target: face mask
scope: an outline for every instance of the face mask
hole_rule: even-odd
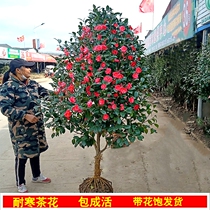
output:
[[[22,73],[21,77],[23,80],[27,80],[27,79]]]

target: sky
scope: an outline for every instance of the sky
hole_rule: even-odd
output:
[[[56,1],[48,0],[0,0],[0,44],[7,44],[13,47],[32,47],[32,39],[37,38],[46,46],[40,51],[49,51],[51,52],[56,51],[58,44],[54,38],[63,40],[61,41],[69,40],[69,33],[78,31],[79,19],[83,19],[87,18],[90,11],[93,7],[93,4],[97,6],[105,7],[108,5],[112,8],[114,12],[121,12],[123,18],[127,18],[130,25],[135,29],[142,21],[142,33],[138,34],[143,41],[145,36],[148,32],[148,30],[154,29],[161,21],[163,15],[170,1],[171,0],[154,0],[154,13],[139,13],[139,6],[142,0],[131,0],[127,1],[113,0],[60,0]],[[23,42],[18,42],[16,38],[22,36],[23,34],[26,40]]]

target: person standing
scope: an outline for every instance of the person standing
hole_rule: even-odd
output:
[[[37,183],[50,183],[51,179],[46,177],[41,173],[40,166],[40,154],[48,149],[48,143],[47,143],[44,125],[39,99],[46,97],[49,93],[48,90],[43,87],[35,81],[30,79],[31,67],[33,67],[35,63],[26,61],[22,59],[15,59],[10,62],[10,67],[9,71],[4,74],[2,86],[0,90],[0,106],[2,114],[8,118],[9,130],[15,156],[15,171],[16,181],[18,192],[23,193],[28,192],[26,185],[25,174],[25,168],[27,160],[29,158],[32,174],[32,182]]]

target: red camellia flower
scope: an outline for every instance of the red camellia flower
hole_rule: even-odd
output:
[[[96,45],[98,46],[94,46],[93,49],[95,51],[101,51],[102,50],[102,46],[100,45]]]
[[[68,50],[68,49],[65,48],[64,50],[64,54],[67,56],[71,55],[70,54]]]
[[[135,105],[134,105],[133,109],[136,110],[137,110],[141,107],[137,104]]]
[[[104,44],[102,45],[101,46],[103,51],[108,49],[108,47]]]
[[[123,87],[121,84],[119,85],[115,85],[115,90],[117,91],[121,91],[121,90]]]
[[[120,111],[123,111],[124,109],[124,105],[122,104],[120,104]]]
[[[70,84],[67,89],[69,89],[67,90],[71,92],[69,93],[74,93],[74,85],[72,84]]]
[[[96,26],[95,25],[94,30],[98,31],[102,30],[106,30],[107,29],[106,25],[102,24]]]
[[[74,104],[75,102],[76,104],[76,98],[72,96],[69,98],[69,101]]]
[[[70,110],[68,109],[67,109],[64,114],[65,118],[68,120],[70,120],[72,114]]]
[[[103,116],[103,120],[108,120],[109,119],[109,115],[108,114],[104,114]]]
[[[132,76],[133,78],[134,79],[138,79],[138,76],[139,74],[135,72],[135,74],[134,72]]]
[[[99,33],[97,36],[97,40],[101,40],[102,37]]]
[[[88,86],[87,85],[86,90],[87,95],[91,96],[90,88],[92,87]]]
[[[102,90],[106,89],[106,84],[102,84],[101,87]]]
[[[129,97],[128,99],[129,103],[134,103],[134,97]]]
[[[118,51],[116,50],[112,50],[112,54],[114,55],[117,55],[118,53]]]
[[[116,98],[119,96],[118,93],[114,93],[113,96]]]
[[[90,99],[87,103],[88,108],[90,108],[93,104],[93,103]]]
[[[118,71],[114,72],[113,73],[113,77],[118,79],[122,79],[124,76]]]
[[[136,73],[141,73],[142,71],[143,70],[139,67],[136,68]]]
[[[118,59],[114,59],[114,62],[120,62],[120,60]]]
[[[85,76],[83,79],[84,83],[88,83],[90,80],[88,76]]]
[[[92,68],[94,67],[90,66],[87,68],[91,71],[94,69]]]
[[[72,107],[72,111],[77,112],[82,112],[82,111],[77,103],[76,105]]]
[[[101,55],[97,55],[96,60],[96,61],[100,62],[102,60]]]
[[[120,48],[122,53],[126,53],[127,49],[127,47],[125,46],[123,46]]]
[[[117,107],[117,105],[113,103],[111,106],[111,107],[114,111]]]
[[[99,105],[102,106],[105,104],[105,100],[101,98],[99,100]]]
[[[69,72],[69,77],[72,79],[74,79],[74,76],[73,72]]]
[[[125,26],[120,26],[119,28],[121,32],[125,31]]]
[[[107,68],[105,71],[106,74],[110,74],[112,70],[110,69],[112,68]]]
[[[135,67],[136,66],[136,62],[134,61],[132,61],[130,65],[133,67]]]
[[[128,60],[133,60],[133,56],[132,55],[128,55]]]
[[[128,83],[126,87],[129,91],[132,87],[132,83]]]
[[[100,94],[98,92],[94,92],[94,96],[96,97],[100,97]]]
[[[136,49],[132,44],[131,47],[132,51],[136,51]]]
[[[115,47],[119,47],[119,44],[117,43],[115,43]]]
[[[74,65],[70,62],[68,62],[66,66],[67,71],[68,70],[71,70],[73,66]]]
[[[113,79],[111,76],[105,76],[103,80],[108,83],[111,83]]]
[[[116,34],[117,32],[117,31],[113,29],[114,30],[111,30],[112,35],[113,34]]]

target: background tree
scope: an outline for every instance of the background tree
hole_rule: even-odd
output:
[[[71,34],[70,40],[63,43],[59,40],[59,47],[63,50],[64,55],[57,59],[58,63],[52,85],[55,91],[50,96],[48,101],[43,101],[43,111],[45,114],[46,125],[54,130],[52,137],[62,134],[67,130],[75,133],[72,142],[75,146],[87,147],[94,146],[96,152],[95,159],[95,163],[94,176],[86,179],[79,187],[80,192],[113,192],[112,183],[101,176],[101,170],[100,165],[102,154],[108,147],[119,147],[128,146],[136,140],[143,140],[143,134],[150,132],[155,133],[154,126],[158,127],[154,107],[148,102],[149,90],[150,88],[148,84],[149,72],[144,66],[144,47],[134,35],[132,27],[128,25],[128,19],[121,17],[122,13],[114,13],[111,7],[102,8],[93,5],[93,9],[89,14],[88,18],[83,20],[79,24],[78,31]]]

